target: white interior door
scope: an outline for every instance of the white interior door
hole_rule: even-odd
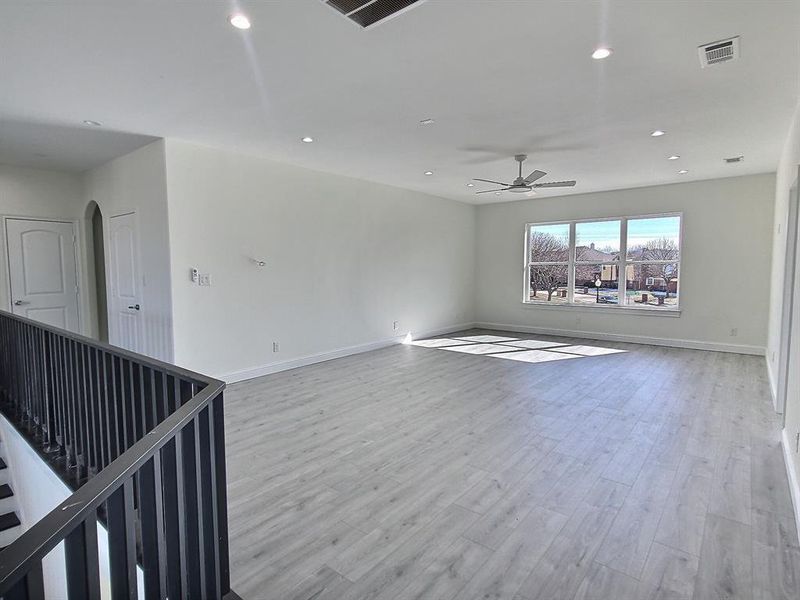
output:
[[[141,352],[141,335],[142,301],[139,259],[138,236],[135,212],[122,215],[114,216],[109,219],[109,272],[110,290],[109,313],[109,333],[110,343],[135,352]]]
[[[7,256],[8,254],[12,313],[78,333],[80,329],[74,224],[67,222],[15,219],[6,219]]]

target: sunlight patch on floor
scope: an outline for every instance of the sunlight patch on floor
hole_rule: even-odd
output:
[[[489,355],[493,357],[529,363],[540,363],[560,360],[581,358],[578,355],[552,352],[541,350],[524,350],[520,351],[508,352]]]
[[[568,344],[544,340],[518,338],[486,334],[485,335],[462,336],[450,338],[434,338],[410,341],[410,344],[416,346],[491,357],[530,363],[541,363],[569,359],[604,356],[628,352],[622,349],[597,346]]]
[[[459,352],[474,354],[492,354],[506,352],[514,352],[518,350],[517,348],[496,344],[482,343],[478,343],[472,344],[458,346],[446,347],[441,349]]]
[[[519,340],[519,338],[507,337],[492,335],[477,335],[473,336],[468,336],[455,338],[457,339],[472,342],[489,343],[510,342]]]
[[[574,346],[563,346],[551,348],[555,352],[561,352],[583,356],[597,356],[627,352],[624,350],[611,348],[597,347],[582,345],[576,345]]]
[[[503,343],[503,345],[522,348],[533,349],[537,349],[552,348],[562,346],[567,346],[566,344],[547,341],[539,340],[518,340]]]
[[[411,344],[413,345],[431,348],[440,348],[453,346],[466,345],[472,344],[474,342],[463,340],[444,338],[433,338],[435,339],[417,340],[412,341]]]

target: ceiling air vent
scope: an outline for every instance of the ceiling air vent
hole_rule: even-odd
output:
[[[739,36],[703,45],[698,48],[699,56],[702,68],[733,60],[739,57]]]
[[[742,154],[737,156],[725,158],[723,159],[725,163],[730,164],[741,162],[742,162],[744,158]]]
[[[425,0],[323,0],[329,5],[363,28],[369,27],[383,21],[420,3]]]

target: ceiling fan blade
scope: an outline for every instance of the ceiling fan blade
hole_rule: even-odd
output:
[[[508,186],[511,185],[507,183],[490,180],[482,179],[474,179],[474,181],[479,181],[484,182],[491,183],[504,186]]]
[[[547,188],[568,187],[572,187],[576,185],[575,179],[570,181],[566,181],[552,182],[535,184],[531,187],[538,188]]]
[[[488,190],[476,192],[476,194],[482,194],[496,192],[505,191],[511,188],[506,187],[508,188],[504,188],[493,190]]]
[[[547,173],[540,170],[535,170],[524,180],[526,184],[530,184],[545,176]]]

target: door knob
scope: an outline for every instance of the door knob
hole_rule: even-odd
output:
[[[128,309],[130,309],[138,311],[140,310],[140,305],[138,304],[134,304],[136,305],[128,306]]]
[[[29,303],[21,300],[16,300],[14,303],[15,306],[19,306],[24,305]]]

